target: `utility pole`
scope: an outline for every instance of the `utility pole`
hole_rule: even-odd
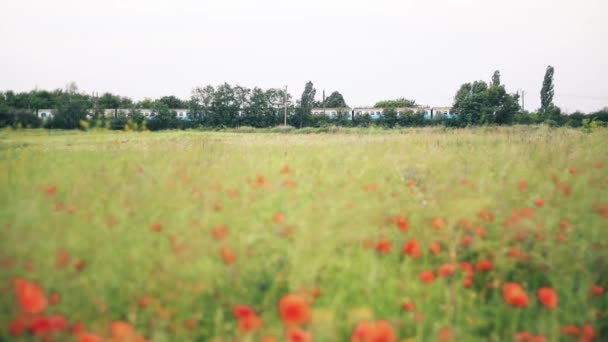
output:
[[[285,88],[284,99],[284,126],[287,127],[287,106],[288,88],[286,84]]]

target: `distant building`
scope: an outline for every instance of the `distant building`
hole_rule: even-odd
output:
[[[326,115],[330,117],[337,116],[335,115],[341,114],[345,114],[352,115],[352,109],[348,107],[344,107],[340,108],[312,108],[310,112],[314,115]]]
[[[456,113],[453,111],[452,107],[432,107],[431,110],[430,114],[431,119],[450,118],[456,117]]]
[[[43,119],[49,119],[53,117],[55,112],[55,110],[53,109],[39,109],[37,112],[39,117]]]

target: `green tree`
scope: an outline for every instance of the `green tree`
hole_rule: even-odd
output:
[[[347,105],[344,99],[342,94],[337,91],[333,91],[327,98],[325,102],[325,107],[328,108],[342,108],[347,107]]]
[[[306,122],[310,121],[311,111],[314,105],[315,100],[316,90],[314,87],[313,83],[310,81],[306,83],[305,89],[302,94],[300,102],[299,113],[298,112],[299,120],[299,127],[301,128]]]
[[[554,69],[550,64],[546,70],[544,78],[542,87],[540,92],[541,102],[541,113],[546,115],[550,113],[554,106],[553,102],[554,92],[554,86],[553,81],[554,73]]]
[[[519,96],[507,93],[504,86],[494,81],[490,87],[485,81],[476,81],[472,83],[466,83],[462,85],[455,95],[453,108],[459,114],[459,122],[466,125],[489,124],[508,124],[512,123],[514,116],[519,110]]]
[[[415,100],[411,100],[404,98],[397,98],[399,99],[391,100],[385,100],[377,102],[374,106],[374,107],[379,108],[401,108],[414,107],[416,104]]]
[[[114,95],[110,93],[104,93],[97,101],[97,105],[98,105],[100,109],[113,109],[114,111],[114,119],[118,116],[117,112],[120,107],[121,103],[121,99],[120,96]]]
[[[501,85],[500,75],[500,71],[498,70],[496,70],[493,75],[492,78],[491,86],[493,87],[497,87]]]
[[[180,99],[172,95],[170,96],[165,96],[159,99],[159,102],[164,103],[170,109],[182,109],[187,107],[186,103]]]
[[[174,129],[179,127],[179,122],[176,112],[170,109],[167,104],[159,101],[152,106],[152,108],[154,115],[149,121],[149,127],[151,130]]]
[[[80,122],[87,119],[87,113],[91,106],[89,101],[83,96],[75,94],[66,94],[59,104],[56,112],[49,124],[51,128],[72,129],[81,128]]]

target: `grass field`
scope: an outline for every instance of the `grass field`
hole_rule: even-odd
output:
[[[608,341],[608,202],[608,129],[587,133],[577,130],[536,127],[513,127],[452,130],[435,129],[302,135],[284,134],[177,132],[156,133],[0,131],[0,340],[96,341],[93,335],[123,342],[141,336],[152,341],[274,341],[377,341]]]

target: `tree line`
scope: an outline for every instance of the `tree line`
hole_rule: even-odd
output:
[[[373,107],[382,108],[381,115],[377,118],[368,115],[352,115],[342,94],[336,90],[319,100],[312,81],[307,83],[301,97],[294,102],[290,94],[284,89],[275,88],[265,89],[256,87],[252,89],[238,85],[233,86],[227,83],[215,87],[210,85],[193,88],[190,99],[184,100],[172,96],[134,101],[130,98],[108,93],[99,96],[82,93],[73,82],[63,89],[49,90],[35,90],[17,93],[10,91],[0,92],[0,127],[17,127],[75,129],[86,127],[103,127],[113,129],[155,130],[197,128],[225,128],[247,126],[259,128],[272,127],[286,124],[297,128],[330,126],[366,126],[401,127],[437,125],[460,127],[475,125],[544,124],[578,127],[592,124],[602,126],[608,125],[608,108],[589,114],[578,112],[565,116],[553,102],[554,90],[553,78],[554,68],[548,65],[540,92],[541,108],[533,112],[522,111],[519,102],[519,94],[508,93],[500,78],[500,72],[495,70],[490,82],[476,81],[463,84],[454,95],[453,111],[456,115],[429,120],[428,115],[417,110],[415,100],[403,98],[378,101]],[[316,107],[338,109],[335,115],[313,114],[312,109]],[[42,109],[53,109],[53,117],[46,119],[40,118],[38,112]],[[189,116],[179,118],[175,109],[186,109]],[[154,115],[144,116],[143,109],[152,110]],[[411,108],[411,110],[397,112],[396,108]]]

